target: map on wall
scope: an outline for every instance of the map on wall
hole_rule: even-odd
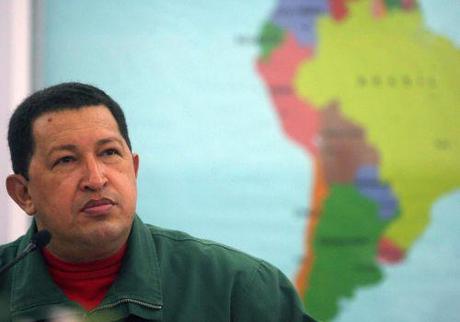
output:
[[[288,275],[297,288],[308,312],[317,319],[328,321],[454,321],[460,296],[460,137],[460,38],[429,25],[430,1],[398,0],[300,0],[195,2],[191,3],[137,1],[133,3],[81,2],[48,1],[44,3],[43,85],[72,80],[87,82],[100,86],[121,103],[127,114],[131,139],[141,158],[138,213],[145,222],[188,232],[196,236],[216,240],[272,262]],[[460,5],[443,10],[446,20],[449,12],[460,13]],[[449,30],[460,30],[458,23]],[[80,23],[84,12],[86,23]]]
[[[460,85],[460,52],[448,41],[425,30],[416,1],[280,1],[263,28],[260,38],[262,52],[257,63],[259,73],[265,84],[285,134],[313,159],[313,183],[307,228],[306,253],[296,278],[297,286],[313,315],[327,321],[338,317],[340,300],[351,297],[361,288],[379,284],[385,279],[382,269],[384,265],[404,265],[407,256],[429,226],[432,205],[439,197],[460,187],[460,168],[457,163],[460,152],[460,129],[458,125],[460,96],[455,89]]]

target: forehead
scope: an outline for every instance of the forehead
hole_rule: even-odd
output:
[[[115,119],[108,108],[102,105],[90,106],[77,109],[69,109],[45,113],[38,117],[33,123],[32,130],[36,146],[45,143],[51,143],[60,138],[77,138],[83,134],[93,134],[95,130],[100,130],[110,132],[121,136]]]

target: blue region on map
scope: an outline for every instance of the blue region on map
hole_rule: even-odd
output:
[[[362,195],[366,196],[377,203],[379,208],[379,214],[382,219],[388,219],[396,215],[399,207],[399,202],[389,186],[381,183],[379,180],[379,172],[377,166],[367,165],[359,168],[356,174],[355,180],[355,184]]]
[[[316,20],[319,15],[329,12],[329,6],[327,0],[280,0],[271,18],[272,22],[280,27],[288,30],[294,34],[298,42],[303,46],[308,45],[312,46],[316,44],[317,39],[316,34]]]

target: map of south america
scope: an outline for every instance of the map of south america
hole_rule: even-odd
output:
[[[273,12],[262,28],[260,37],[261,53],[257,61],[257,70],[266,87],[281,128],[287,137],[313,159],[314,172],[312,196],[307,196],[310,206],[306,228],[305,255],[296,278],[296,285],[308,311],[317,318],[328,321],[338,316],[340,300],[353,297],[358,288],[368,285],[377,285],[384,278],[381,269],[382,265],[401,264],[430,223],[430,208],[441,195],[460,188],[460,171],[458,164],[460,153],[460,128],[457,124],[460,117],[460,111],[456,105],[460,100],[460,52],[446,39],[426,30],[416,1],[362,1],[279,0]]]
[[[201,238],[219,241],[276,265],[295,285],[308,313],[318,321],[431,322],[457,321],[460,298],[460,106],[460,0],[315,0],[195,1],[92,1],[88,12],[89,1],[76,1],[42,1],[44,28],[38,31],[46,41],[37,43],[43,60],[38,77],[46,87],[67,80],[84,80],[108,91],[125,109],[136,153],[142,156],[137,212],[144,222],[187,232]],[[81,24],[81,15],[91,24]]]

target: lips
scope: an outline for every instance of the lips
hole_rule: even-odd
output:
[[[87,202],[83,207],[81,210],[83,212],[90,215],[101,215],[108,214],[109,212],[115,204],[113,201],[107,198],[102,198],[100,199],[92,199]]]

